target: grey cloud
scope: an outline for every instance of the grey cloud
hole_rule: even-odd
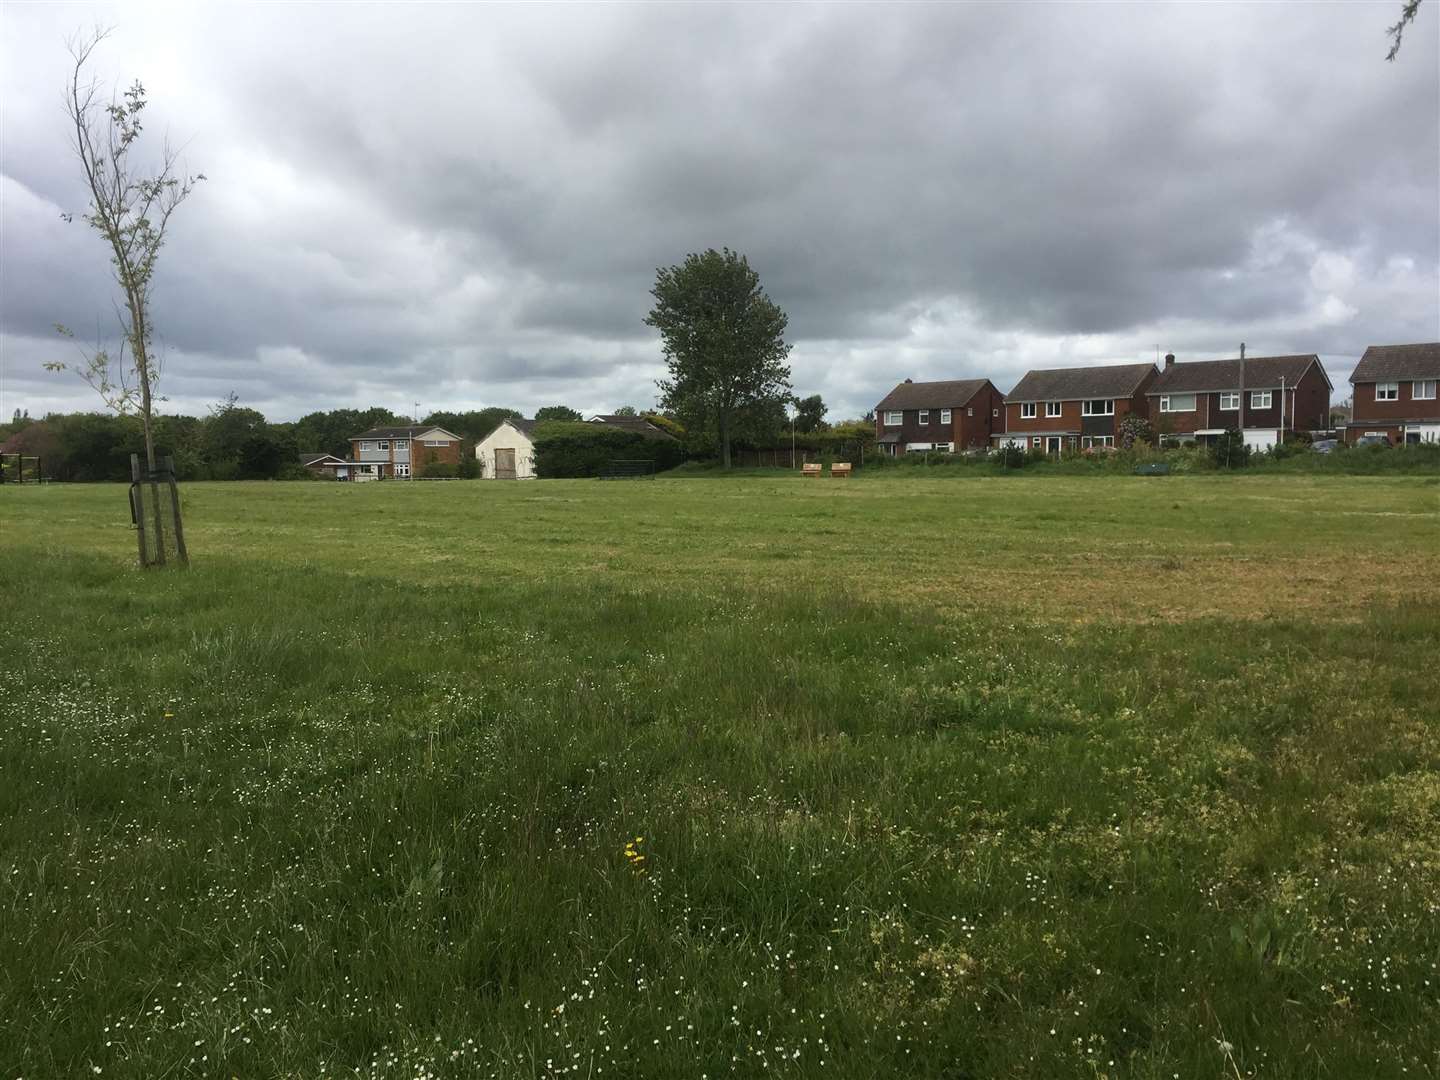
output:
[[[1384,64],[1382,7],[1094,5],[919,7],[399,7],[205,9],[186,24],[123,8],[105,62],[117,73],[144,76],[163,126],[192,139],[189,154],[213,179],[180,214],[159,282],[157,318],[171,349],[293,416],[360,391],[528,407],[570,397],[600,406],[649,402],[660,350],[643,321],[655,268],[709,245],[744,250],[790,318],[798,390],[822,392],[838,412],[861,412],[899,378],[989,375],[1004,389],[1029,365],[1146,358],[1156,342],[1190,356],[1229,354],[1242,337],[1264,351],[1319,350],[1347,364],[1370,342],[1440,336],[1440,47],[1420,26],[1396,64]],[[64,65],[59,43],[76,12],[7,11],[2,91],[7,128],[3,330],[29,356],[54,320],[83,324],[108,311],[102,249],[55,228],[55,206],[73,206],[78,191],[56,119]],[[307,359],[292,369],[257,359],[288,349]],[[197,396],[219,383],[187,372]]]

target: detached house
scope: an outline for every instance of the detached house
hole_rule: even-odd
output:
[[[1151,363],[1036,370],[1028,371],[1004,401],[1004,426],[992,436],[998,444],[1012,443],[1057,454],[1065,450],[1098,448],[1116,446],[1120,423],[1130,414],[1147,415],[1146,395],[1158,373]]]
[[[1148,391],[1151,421],[1162,441],[1208,441],[1230,429],[1241,430],[1246,444],[1253,449],[1266,450],[1296,431],[1320,431],[1329,428],[1329,407],[1332,385],[1316,354],[1250,358],[1238,359],[1177,363],[1173,354],[1166,355],[1164,369]]]
[[[1346,441],[1351,443],[1364,435],[1384,435],[1393,443],[1440,442],[1440,400],[1437,396],[1437,386],[1440,382],[1440,342],[1407,345],[1369,346],[1349,379],[1353,385],[1353,414],[1346,430]]]
[[[954,452],[973,447],[986,447],[1001,422],[1003,398],[988,379],[930,382],[917,382],[907,379],[892,390],[875,408],[876,442],[881,451],[892,455],[927,451]]]
[[[401,478],[423,475],[424,465],[435,463],[459,464],[461,437],[435,425],[408,425],[375,427],[349,439],[352,448],[350,473],[354,480]]]

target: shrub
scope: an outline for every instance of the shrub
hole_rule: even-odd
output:
[[[1130,449],[1138,443],[1145,444],[1153,444],[1155,440],[1155,432],[1153,426],[1147,418],[1130,412],[1119,424],[1119,432],[1118,445],[1121,449]]]
[[[1242,433],[1235,429],[1229,429],[1216,438],[1211,448],[1211,459],[1216,467],[1233,469],[1247,467],[1250,462],[1251,449],[1244,441]]]
[[[1005,442],[989,456],[1004,470],[1018,469],[1023,468],[1030,459],[1025,448],[1013,442]]]
[[[453,478],[459,476],[459,468],[456,463],[432,461],[424,464],[419,472],[421,476],[428,479]]]
[[[672,468],[685,460],[686,452],[683,445],[671,439],[663,439],[592,423],[555,421],[537,426],[534,437],[536,475],[542,478],[569,478],[598,476],[610,462],[617,460],[646,460],[654,462],[657,472]]]

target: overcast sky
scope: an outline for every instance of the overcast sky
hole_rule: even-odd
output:
[[[165,355],[166,410],[198,413],[230,392],[276,421],[339,406],[385,405],[399,412],[565,403],[587,412],[652,404],[662,365],[656,334],[643,324],[655,269],[712,245],[746,253],[773,299],[789,313],[795,391],[823,394],[834,418],[863,413],[900,379],[988,377],[1007,392],[1026,368],[1146,360],[1171,349],[1182,359],[1318,351],[1343,399],[1352,363],[1368,344],[1440,339],[1440,0],[1424,3],[1395,64],[1382,59],[1400,2],[1240,4],[466,6],[462,5],[34,6],[11,1],[0,7],[0,107],[4,110],[0,267],[0,414],[95,407],[99,402],[73,375],[45,373],[42,362],[73,355],[51,327],[61,321],[86,336],[113,335],[112,288],[100,238],[59,215],[86,206],[61,112],[68,34],[98,22],[116,27],[96,66],[106,82],[142,78],[152,99],[145,139],[171,138],[209,179],[175,217],[152,304]]]

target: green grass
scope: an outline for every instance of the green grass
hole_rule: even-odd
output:
[[[185,493],[192,571],[138,572],[120,486],[0,488],[0,599],[0,1077],[463,1077],[478,1076],[1354,1077],[1440,1075],[1440,614],[1440,483],[1429,477],[1092,477],[808,480],[758,475],[629,483],[194,484]]]

